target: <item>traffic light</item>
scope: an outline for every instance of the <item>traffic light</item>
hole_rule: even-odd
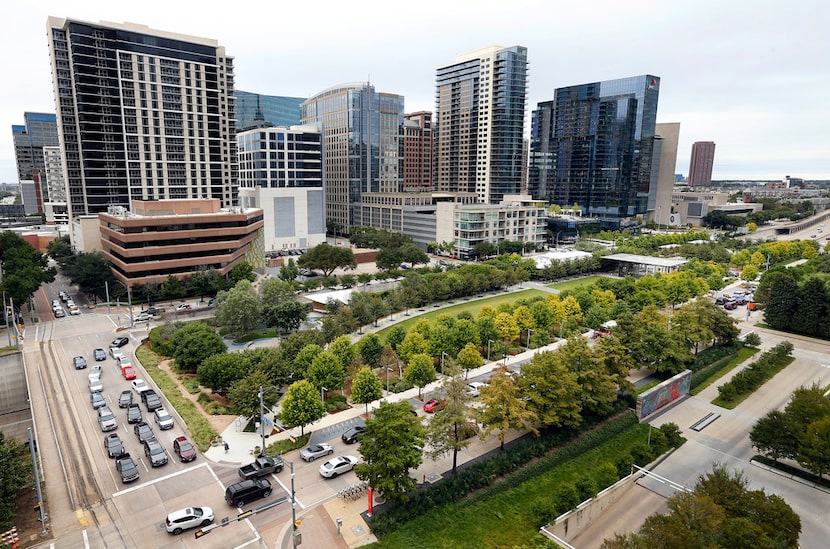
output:
[[[298,529],[300,526],[302,521],[300,520],[302,519],[296,519],[294,522],[295,529]]]

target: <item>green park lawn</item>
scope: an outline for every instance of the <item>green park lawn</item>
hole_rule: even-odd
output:
[[[604,278],[608,278],[610,277],[596,276],[589,276],[587,277],[581,278],[558,283],[549,284],[547,287],[559,290],[560,292],[568,290],[572,290],[593,284],[598,281]]]
[[[428,305],[419,309],[409,309],[410,317],[405,317],[403,312],[398,312],[393,315],[395,320],[402,318],[408,319],[394,325],[400,325],[407,330],[419,320],[424,318],[430,321],[437,319],[439,315],[447,314],[455,316],[464,311],[468,311],[475,317],[480,310],[486,306],[496,307],[502,303],[513,302],[520,299],[527,299],[547,295],[543,290],[529,289],[516,292],[502,294],[486,298],[467,301],[460,299],[455,300],[458,304],[448,307],[438,308]],[[377,332],[383,339],[391,326]]]

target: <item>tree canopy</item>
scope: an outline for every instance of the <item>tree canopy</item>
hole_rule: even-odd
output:
[[[310,249],[304,254],[299,257],[297,264],[299,267],[311,269],[318,269],[322,272],[324,277],[330,276],[333,271],[339,267],[350,267],[355,268],[357,265],[354,255],[351,249],[338,246],[332,246],[326,243],[322,243]]]
[[[320,397],[318,390],[307,380],[299,380],[291,385],[283,400],[280,414],[280,418],[287,424],[291,426],[301,426],[301,437],[304,433],[304,426],[323,417],[325,413],[325,406]]]
[[[6,292],[7,296],[12,298],[18,308],[25,303],[43,283],[50,283],[55,280],[56,268],[48,266],[48,257],[36,251],[29,243],[13,232],[6,231],[0,234],[0,268],[2,268],[2,280],[0,280],[0,289]]]
[[[221,338],[211,326],[199,321],[187,323],[175,332],[169,341],[173,351],[173,356],[179,369],[184,372],[195,373],[204,360],[219,353],[225,353],[227,349]]]

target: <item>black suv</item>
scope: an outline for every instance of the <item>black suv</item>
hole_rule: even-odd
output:
[[[152,412],[163,407],[160,397],[152,390],[146,390],[141,393],[141,399],[145,404],[148,412]]]
[[[151,463],[151,467],[157,467],[165,465],[168,463],[168,457],[166,452],[156,438],[151,438],[144,440],[144,449],[145,455]]]
[[[125,453],[116,458],[116,468],[120,473],[122,482],[126,483],[134,481],[139,479],[139,471],[135,463],[129,453]]]
[[[152,429],[147,423],[142,421],[134,426],[134,432],[138,438],[141,443],[151,438],[156,438]]]
[[[128,424],[134,424],[139,423],[143,421],[142,413],[140,408],[138,404],[130,404],[127,408],[127,420]]]
[[[225,500],[229,505],[239,507],[248,502],[258,499],[268,497],[271,493],[271,487],[270,482],[266,479],[250,479],[228,486],[225,493]]]

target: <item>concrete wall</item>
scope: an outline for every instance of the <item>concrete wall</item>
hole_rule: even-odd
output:
[[[21,352],[14,352],[0,356],[0,427],[7,436],[12,436],[24,442],[27,438],[26,428],[33,427],[30,406],[22,356]]]
[[[584,502],[574,509],[556,518],[555,522],[542,528],[541,533],[552,539],[558,538],[563,541],[568,542],[573,539],[581,532],[589,527],[592,521],[603,513],[627,492],[628,488],[642,475],[638,472],[622,479],[599,493],[593,498]]]

